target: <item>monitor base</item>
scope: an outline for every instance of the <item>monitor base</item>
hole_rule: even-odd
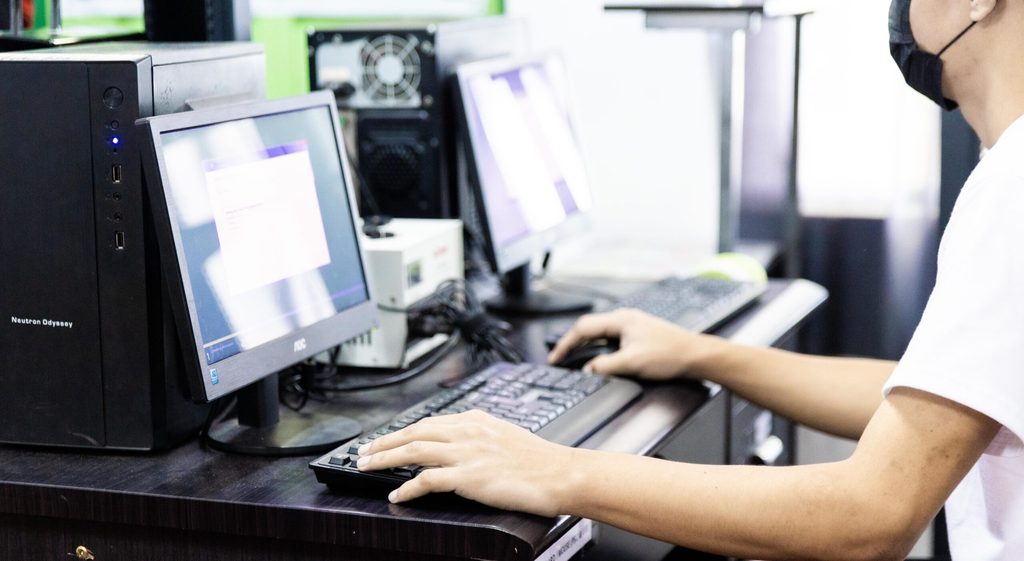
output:
[[[532,292],[522,296],[513,296],[505,295],[499,296],[485,302],[486,309],[499,315],[518,316],[539,316],[575,313],[579,314],[589,312],[593,307],[593,302],[588,299],[559,294],[557,295],[541,292]]]
[[[237,419],[228,419],[211,427],[206,437],[206,443],[212,448],[226,452],[247,455],[272,456],[299,456],[325,453],[362,433],[362,425],[352,419],[340,416],[315,413],[295,413],[289,410],[283,410],[279,422],[268,426],[256,427],[241,425]]]
[[[502,282],[503,293],[485,302],[486,309],[499,315],[514,316],[538,316],[564,314],[580,314],[590,311],[593,307],[593,302],[589,299],[563,294],[553,294],[549,292],[536,292],[532,290],[532,277],[528,263],[509,271],[503,275]]]

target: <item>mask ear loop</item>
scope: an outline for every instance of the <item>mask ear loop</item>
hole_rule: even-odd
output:
[[[957,42],[969,31],[979,22],[974,21],[961,32],[941,50],[940,50],[936,56],[940,57],[951,47]]]

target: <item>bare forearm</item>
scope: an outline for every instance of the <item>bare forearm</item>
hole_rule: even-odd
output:
[[[525,430],[478,411],[429,418],[377,440],[360,450],[359,470],[377,470],[412,464],[433,466],[388,495],[392,502],[407,502],[431,492],[449,492],[493,506],[547,516],[570,514],[597,520],[669,542],[721,554],[760,559],[901,560],[946,499],[992,441],[1002,425],[974,410],[925,392],[899,387],[882,402],[850,459],[831,464],[779,468],[744,466],[700,466],[555,445]]]
[[[895,362],[877,360],[819,357],[771,349],[747,347],[718,342],[715,349],[693,368],[695,374],[726,387],[747,399],[803,424],[829,433],[855,439],[859,437],[882,400],[881,389],[895,367]]]
[[[761,559],[883,559],[900,556],[904,543],[898,536],[900,515],[888,503],[871,496],[870,490],[851,483],[859,480],[845,463],[787,468],[771,468],[740,466],[703,466],[580,450],[574,466],[565,511],[675,544],[722,555]]]

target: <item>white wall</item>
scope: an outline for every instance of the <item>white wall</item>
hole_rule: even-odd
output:
[[[880,218],[908,210],[908,200],[917,212],[937,212],[940,146],[940,109],[908,87],[889,53],[887,20],[889,0],[820,0],[814,14],[805,20],[802,50],[802,71],[799,172],[801,210],[805,215]]]
[[[530,19],[534,49],[561,51],[566,60],[595,199],[593,235],[586,241],[559,247],[553,266],[556,273],[656,277],[687,269],[716,251],[718,226],[719,138],[719,111],[716,84],[712,78],[707,37],[699,32],[648,32],[638,14],[605,14],[599,0],[506,0],[507,13]],[[588,247],[601,249],[587,252],[585,260],[580,258]]]
[[[885,218],[912,213],[916,216],[937,216],[940,163],[940,109],[908,87],[888,51],[887,14],[890,0],[819,0],[815,14],[806,18],[803,39],[799,168],[800,204],[803,215],[868,218]],[[851,455],[856,443],[802,428],[798,434],[798,464],[838,461]],[[930,557],[932,534],[930,529],[911,553],[911,558]]]

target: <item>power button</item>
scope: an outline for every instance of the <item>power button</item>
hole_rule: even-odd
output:
[[[103,102],[105,106],[111,109],[119,108],[124,103],[124,93],[119,88],[111,87],[105,90],[103,94]]]

